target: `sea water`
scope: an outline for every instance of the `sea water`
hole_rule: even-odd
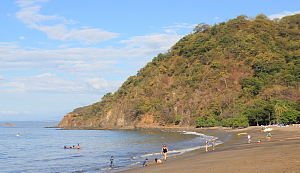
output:
[[[6,127],[2,126],[6,122],[0,122],[0,172],[116,172],[133,167],[137,167],[142,166],[142,162],[147,158],[152,161],[156,158],[162,158],[161,151],[162,145],[166,144],[169,149],[169,156],[179,155],[205,146],[205,140],[213,138],[209,136],[200,133],[192,132],[141,131],[125,131],[103,130],[65,130],[54,128],[43,128],[45,127],[56,126],[58,122],[10,122],[17,125],[16,127]],[[115,159],[115,167],[111,168],[109,165],[109,160],[112,155]],[[68,148],[79,144],[82,149],[64,149],[64,145]],[[217,140],[216,143],[217,144],[222,142]]]

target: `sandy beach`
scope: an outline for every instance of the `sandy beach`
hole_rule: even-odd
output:
[[[239,140],[226,142],[222,145],[218,145],[214,151],[210,147],[208,153],[203,149],[195,151],[192,155],[186,155],[179,158],[172,158],[160,164],[157,164],[153,161],[149,161],[150,166],[136,168],[127,170],[121,172],[128,173],[166,173],[170,172],[175,173],[187,173],[211,172],[209,173],[218,172],[226,173],[239,172],[250,172],[248,173],[259,172],[263,173],[265,172],[280,173],[285,172],[289,173],[296,172],[300,172],[300,160],[298,154],[300,150],[300,127],[270,127],[273,128],[271,141],[266,141],[267,132],[260,132],[261,127],[255,127],[250,127],[243,129],[224,131],[226,130],[215,130],[216,134],[228,133]],[[236,135],[240,133],[251,133],[251,143],[248,143],[247,134]],[[257,142],[261,139],[261,143]]]

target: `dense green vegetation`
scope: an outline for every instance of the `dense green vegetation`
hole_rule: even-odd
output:
[[[92,119],[100,122],[110,110],[114,114],[124,114],[127,121],[140,122],[146,116],[154,116],[154,121],[162,125],[174,124],[181,125],[213,126],[220,125],[233,127],[277,123],[298,123],[300,119],[300,96],[299,92],[300,82],[300,14],[285,17],[281,19],[269,20],[265,15],[261,14],[253,18],[243,15],[231,20],[211,26],[202,23],[197,26],[191,34],[187,35],[177,42],[168,52],[158,55],[134,76],[129,77],[115,93],[108,93],[104,95],[101,101],[86,107],[76,109],[72,112],[77,119],[82,121]]]

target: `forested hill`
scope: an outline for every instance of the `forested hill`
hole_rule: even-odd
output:
[[[235,127],[260,124],[279,123],[297,123],[300,119],[300,14],[285,17],[281,19],[270,20],[262,13],[253,18],[242,15],[228,21],[211,26],[204,24],[199,24],[192,33],[183,37],[166,53],[158,55],[134,76],[130,76],[116,92],[104,95],[101,101],[85,107],[78,108],[66,115],[60,123],[58,127],[89,127],[110,128],[173,126],[214,126],[219,125]]]

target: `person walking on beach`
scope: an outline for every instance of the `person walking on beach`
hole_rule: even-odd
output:
[[[271,133],[269,131],[266,138],[267,138],[267,141],[270,141],[271,139]]]
[[[168,151],[168,147],[165,145],[163,145],[162,150],[163,151],[161,151],[164,157],[164,161],[166,161]]]
[[[251,136],[249,132],[248,135],[248,143],[251,143]]]
[[[215,139],[213,137],[211,140],[213,150],[215,150]]]
[[[207,139],[206,141],[206,146],[205,144],[206,149],[206,152],[208,152],[209,143]]]

